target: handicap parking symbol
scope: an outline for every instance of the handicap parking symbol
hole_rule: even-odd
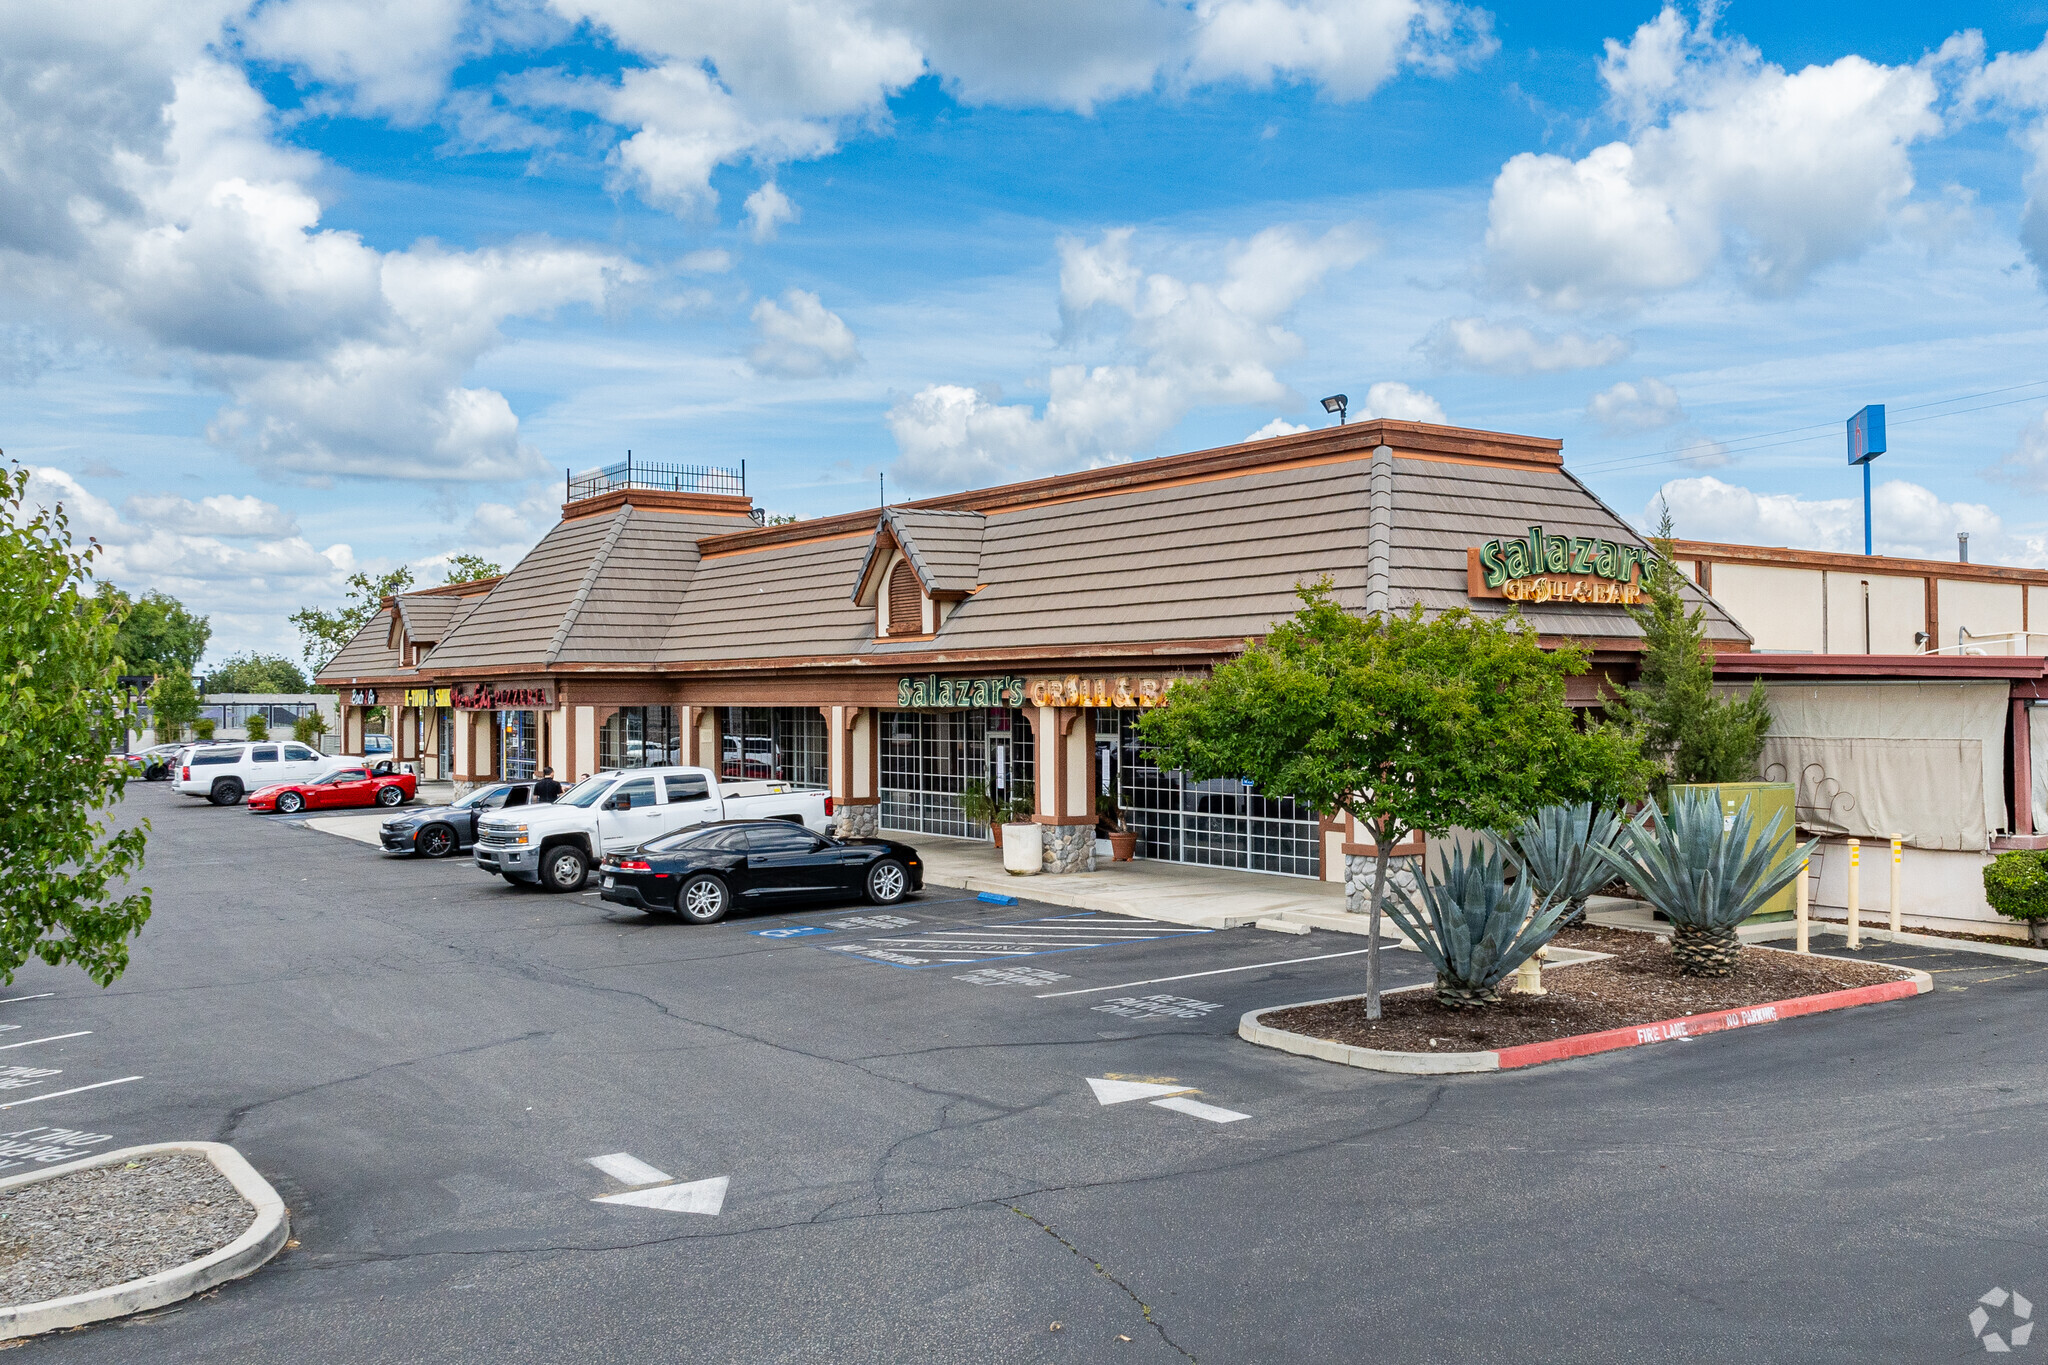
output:
[[[831,929],[814,926],[793,926],[749,931],[753,935],[780,939],[831,933]]]

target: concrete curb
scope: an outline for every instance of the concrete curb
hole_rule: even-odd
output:
[[[25,1337],[158,1308],[252,1273],[275,1255],[289,1238],[288,1212],[277,1193],[235,1148],[222,1143],[192,1141],[139,1145],[0,1180],[0,1193],[84,1169],[120,1164],[142,1157],[170,1153],[204,1155],[256,1211],[251,1226],[232,1242],[202,1258],[134,1281],[38,1303],[0,1308],[0,1337]]]
[[[2048,949],[2032,948],[2019,943],[2003,944],[1954,939],[1908,931],[1893,934],[1887,929],[1866,925],[1861,928],[1861,937],[1868,942],[1891,942],[2035,963],[2048,964]],[[1796,924],[1789,922],[1775,922],[1766,926],[1745,942],[1787,940],[1796,938]],[[1809,923],[1813,931],[1841,933],[1846,931],[1845,921],[1814,918]]]
[[[1360,994],[1268,1007],[1241,1015],[1238,1036],[1253,1044],[1364,1069],[1415,1075],[1462,1074],[1510,1070],[1680,1038],[1688,1038],[1924,994],[1934,989],[1930,974],[1913,969],[1893,968],[1908,974],[1898,981],[1580,1035],[1491,1051],[1424,1053],[1364,1048],[1278,1029],[1260,1022],[1261,1016],[1283,1010],[1364,998]],[[1400,988],[1382,995],[1429,988],[1424,985]]]

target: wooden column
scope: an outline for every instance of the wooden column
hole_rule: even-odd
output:
[[[1092,727],[1088,722],[1091,714],[1086,708],[1038,706],[1024,712],[1033,724],[1036,754],[1035,823],[1060,826],[1094,824]]]
[[[879,723],[875,707],[833,705],[818,707],[827,727],[829,781],[835,806],[879,805]]]
[[[2032,790],[2029,705],[2025,700],[2015,699],[2011,702],[2012,794],[2013,832],[2018,835],[2034,834],[2032,818]]]

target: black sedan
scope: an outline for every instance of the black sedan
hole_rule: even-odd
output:
[[[380,826],[381,843],[386,852],[411,853],[432,858],[448,857],[475,844],[480,815],[505,808],[528,804],[531,794],[531,783],[501,783],[477,789],[449,805],[408,811]]]
[[[876,905],[889,905],[922,888],[923,866],[915,848],[887,840],[840,841],[781,819],[713,823],[667,835],[628,852],[607,854],[601,864],[602,898],[650,913],[676,914],[691,923],[708,924],[721,920],[738,904],[778,907],[808,901],[862,897]]]

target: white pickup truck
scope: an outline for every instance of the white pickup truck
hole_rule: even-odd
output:
[[[710,770],[698,767],[658,767],[596,773],[570,789],[552,804],[530,804],[483,818],[472,856],[478,868],[514,882],[537,883],[552,891],[573,892],[583,888],[590,869],[604,854],[623,851],[682,828],[729,819],[786,819],[825,834],[832,811],[832,797],[822,789],[772,781],[721,783]]]

